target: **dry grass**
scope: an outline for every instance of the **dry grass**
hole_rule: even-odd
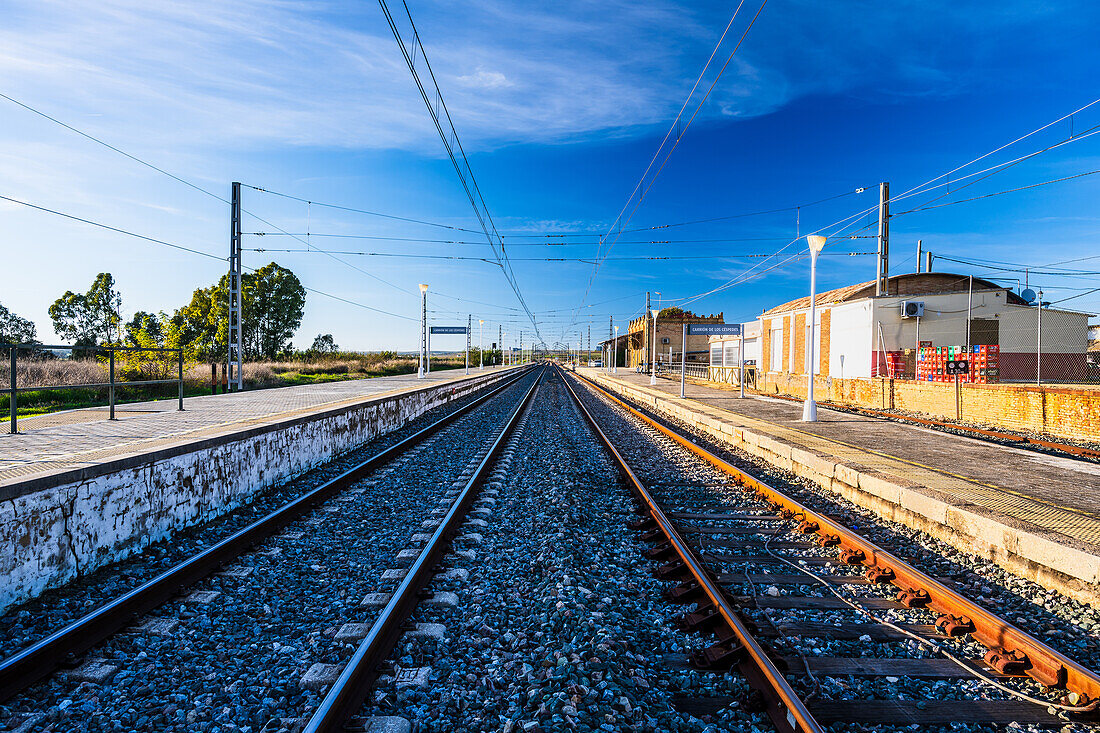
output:
[[[17,384],[19,388],[52,385],[77,385],[99,383],[106,383],[109,379],[109,371],[107,365],[93,360],[72,360],[51,359],[47,360],[18,360],[16,374]],[[7,388],[10,378],[10,366],[6,361],[0,368],[0,383]]]

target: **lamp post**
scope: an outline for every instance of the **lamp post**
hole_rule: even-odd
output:
[[[479,369],[484,369],[483,358],[483,326],[484,320],[479,318]]]
[[[657,322],[657,318],[659,311],[656,309],[652,309],[653,327],[653,332],[651,356],[652,355],[650,385],[655,387],[657,383],[656,376],[656,358]]]
[[[614,335],[613,349],[612,370],[612,374],[617,375],[617,340],[619,328],[617,324],[614,328],[615,336]]]
[[[419,286],[422,298],[422,308],[421,331],[419,360],[417,378],[423,380],[426,376],[425,364],[426,360],[426,334],[427,330],[426,323],[426,293],[428,289],[428,284],[421,283]]]
[[[817,408],[814,396],[815,332],[816,308],[816,261],[819,254],[825,245],[826,237],[818,235],[808,235],[807,240],[811,256],[810,303],[810,331],[807,368],[808,374],[808,388],[807,397],[804,403],[802,421],[809,422],[817,421]]]

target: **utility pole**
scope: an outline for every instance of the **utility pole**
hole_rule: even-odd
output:
[[[498,344],[500,348],[501,360],[501,364],[502,366],[504,352],[503,345],[503,336],[502,325],[498,324]]]
[[[468,314],[468,322],[466,336],[467,334],[465,360],[465,374],[469,375],[469,359],[471,343],[472,314]]]
[[[587,330],[587,346],[586,363],[591,357],[591,322],[589,322]]]
[[[917,247],[916,270],[917,274],[921,272],[922,260],[922,240],[918,239]]]
[[[925,273],[931,273],[932,271],[933,255],[931,251],[927,251],[925,254]]]
[[[876,296],[888,295],[889,237],[889,182],[881,182],[880,187],[880,194],[878,228],[878,250]]]
[[[241,284],[242,262],[241,201],[240,182],[233,182],[231,201],[231,237],[229,261],[229,316],[227,364],[227,389],[239,391],[243,390],[242,360],[242,299]]]
[[[642,331],[643,335],[643,354],[642,365],[644,365],[650,351],[650,339],[648,326],[651,310],[651,303],[650,292],[647,290],[645,309],[643,316],[643,327]]]

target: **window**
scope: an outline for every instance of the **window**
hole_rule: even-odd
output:
[[[720,343],[712,343],[710,347],[710,365],[718,367],[722,366],[722,347]]]
[[[670,338],[666,337],[661,338],[661,343],[666,345],[671,343],[670,342]]]

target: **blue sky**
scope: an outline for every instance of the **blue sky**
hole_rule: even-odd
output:
[[[504,237],[519,283],[547,342],[574,338],[592,320],[594,337],[606,334],[608,315],[623,323],[642,308],[646,289],[672,304],[736,280],[738,284],[691,303],[690,308],[740,321],[808,290],[808,262],[762,259],[804,234],[874,206],[878,181],[889,180],[895,196],[1099,98],[1100,54],[1094,41],[1100,8],[1089,2],[823,2],[771,0],[630,223],[599,272],[586,299],[596,238],[610,227],[674,118],[733,10],[732,2],[415,2],[410,7],[488,206]],[[0,91],[224,197],[232,180],[309,199],[471,229],[477,224],[377,4],[358,2],[37,2],[0,2]],[[328,331],[347,349],[416,348],[417,282],[429,282],[431,318],[438,324],[485,318],[488,333],[532,331],[499,269],[482,261],[338,255],[353,268],[322,254],[269,250],[305,248],[288,237],[247,237],[246,265],[276,261],[294,270],[311,292],[296,345]],[[224,257],[227,251],[228,207],[0,98],[0,194]],[[0,201],[0,232],[6,272],[0,303],[37,322],[41,339],[53,340],[47,306],[66,289],[85,290],[97,271],[115,273],[126,311],[173,309],[220,276],[226,264]],[[914,270],[917,238],[936,254],[995,263],[1041,265],[1096,255],[1100,174],[1005,195],[899,216],[892,221],[892,272]],[[490,257],[483,236],[314,206],[245,189],[245,209],[323,249],[408,255]],[[934,202],[943,203],[1100,169],[1100,137],[1082,137]],[[822,289],[874,278],[874,258],[838,254],[871,251],[874,240],[831,240],[818,272]],[[954,178],[1046,147],[1100,124],[1100,104],[957,173]],[[1031,277],[1065,307],[1100,313],[1098,275]],[[838,199],[794,211],[646,231],[648,227],[796,206],[842,194]],[[1018,277],[1018,273],[938,262],[935,269]],[[463,244],[336,238],[325,234],[459,241]],[[894,205],[902,212],[947,191],[943,188]],[[1056,267],[1100,270],[1100,258]],[[274,231],[247,216],[245,231]],[[758,5],[747,2],[736,35]],[[643,260],[650,255],[709,259]],[[538,261],[547,258],[589,258],[584,262]]]

